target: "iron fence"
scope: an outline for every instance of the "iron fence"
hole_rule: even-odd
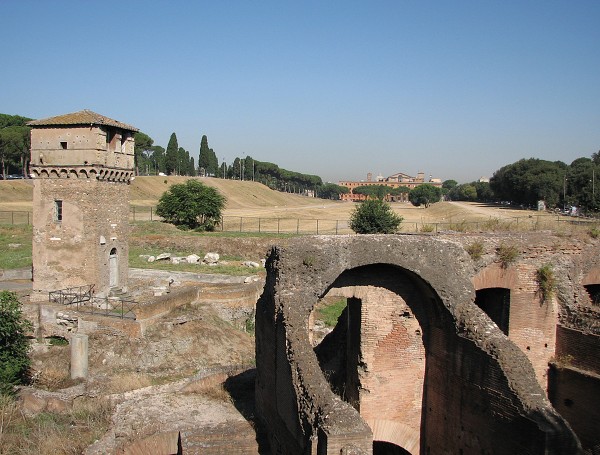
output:
[[[81,287],[68,288],[49,292],[49,302],[66,306],[73,308],[77,311],[95,315],[114,317],[124,319],[137,319],[134,311],[139,304],[134,300],[117,297],[98,298],[93,295],[94,291],[94,285],[79,286]]]
[[[600,224],[599,219],[571,217],[557,214],[541,214],[499,219],[492,217],[486,220],[473,221],[415,222],[404,221],[401,225],[400,231],[408,233],[453,231],[464,232],[507,230],[519,230],[524,231],[548,229],[555,229],[569,225],[574,226],[582,225],[589,226]],[[285,234],[349,234],[353,232],[350,228],[348,220],[289,218],[255,217],[223,216],[217,230],[225,232]],[[16,225],[21,224],[31,225],[33,221],[32,213],[27,211],[0,211],[0,224]],[[131,206],[129,220],[134,221],[160,221],[163,219],[157,215],[155,207]]]

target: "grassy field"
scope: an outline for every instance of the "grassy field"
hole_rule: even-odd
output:
[[[315,234],[315,219],[320,221],[320,233],[348,233],[347,221],[356,205],[350,202],[330,201],[274,191],[257,182],[229,180],[210,178],[198,178],[205,184],[215,188],[226,197],[227,203],[223,214],[225,223],[232,226],[231,231],[243,230],[247,232],[227,232],[207,234],[199,234],[181,231],[157,222],[133,223],[132,235],[130,243],[130,262],[132,267],[165,267],[164,263],[154,264],[143,261],[139,254],[152,254],[164,251],[165,245],[171,247],[170,253],[186,255],[196,251],[171,245],[165,241],[166,237],[180,240],[188,244],[201,239],[220,238],[223,243],[228,236],[235,239],[252,238],[284,238],[288,235],[279,232]],[[427,208],[415,207],[408,203],[391,203],[393,210],[404,218],[400,232],[479,231],[535,230],[548,229],[567,235],[580,231],[598,230],[594,225],[576,226],[573,219],[497,205],[459,202],[439,202]],[[0,269],[10,269],[31,266],[31,228],[22,220],[16,221],[23,224],[9,225],[14,217],[14,211],[24,211],[19,216],[28,214],[32,207],[33,182],[29,180],[0,181],[0,213],[11,215],[0,219]],[[157,204],[159,198],[172,184],[184,182],[188,177],[169,176],[165,177],[137,177],[130,185],[131,205],[149,209]],[[211,271],[240,274],[248,271],[235,265]],[[226,253],[224,259],[232,263],[242,259],[242,255]],[[178,270],[186,270],[187,264],[174,266]],[[253,233],[262,224],[263,233]],[[162,239],[162,243],[152,244],[152,239]]]

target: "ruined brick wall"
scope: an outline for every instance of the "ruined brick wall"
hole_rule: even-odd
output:
[[[387,424],[382,421],[397,422],[398,426],[388,425],[389,434],[414,426],[414,416],[404,421],[397,407],[409,405],[393,395],[400,389],[392,383],[395,371],[406,385],[408,376],[403,376],[400,356],[410,362],[425,354],[418,450],[422,453],[575,453],[579,446],[574,435],[548,403],[528,359],[473,302],[475,292],[471,280],[479,270],[456,242],[425,236],[349,236],[345,237],[317,237],[292,241],[287,247],[274,249],[269,258],[267,285],[257,305],[256,326],[257,381],[256,394],[258,411],[271,430],[272,446],[288,453],[311,452],[316,444],[319,453],[334,453],[330,447],[370,454],[372,446],[368,439]],[[359,404],[343,401],[330,389],[309,341],[308,330],[309,315],[316,301],[335,286],[361,299],[360,359],[345,362],[358,368]],[[344,434],[354,442],[346,447],[335,445]],[[408,337],[408,332],[418,330],[422,339]],[[420,328],[406,320],[413,314]],[[404,281],[412,290],[413,295],[400,285]],[[352,271],[358,274],[349,281],[344,281]],[[362,289],[372,284],[375,289]]]

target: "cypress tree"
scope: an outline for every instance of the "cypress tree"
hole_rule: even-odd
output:
[[[178,155],[179,149],[176,134],[172,133],[167,146],[165,157],[165,162],[166,174],[171,175],[177,171],[178,159]]]

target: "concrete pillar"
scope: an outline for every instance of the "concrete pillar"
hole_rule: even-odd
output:
[[[75,379],[80,378],[87,379],[88,373],[88,336],[84,334],[75,334],[71,339],[71,379]]]

